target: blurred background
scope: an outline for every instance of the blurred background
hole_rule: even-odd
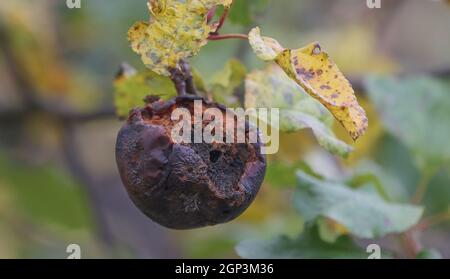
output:
[[[358,98],[368,114],[370,125],[368,133],[355,144],[337,124],[334,130],[339,138],[353,145],[355,150],[346,160],[325,153],[308,130],[281,135],[281,151],[269,158],[268,175],[255,202],[239,219],[227,224],[189,231],[168,230],[154,223],[135,208],[123,188],[116,168],[114,151],[116,135],[123,123],[115,116],[113,100],[113,81],[121,63],[126,62],[139,69],[143,68],[142,62],[129,48],[126,36],[128,28],[136,21],[148,18],[145,0],[81,0],[81,9],[69,9],[63,0],[1,0],[0,5],[0,258],[67,258],[66,246],[72,243],[80,245],[83,258],[232,258],[249,254],[234,248],[242,241],[252,239],[267,240],[279,235],[294,237],[303,232],[303,219],[290,202],[296,185],[295,170],[307,164],[324,176],[334,178],[364,169],[364,173],[375,174],[397,201],[406,202],[413,196],[424,172],[440,155],[438,167],[426,172],[428,188],[420,202],[425,206],[424,217],[429,217],[426,230],[420,236],[422,245],[438,250],[442,257],[450,258],[450,172],[448,168],[450,105],[450,5],[445,1],[409,0],[382,0],[382,9],[369,9],[364,0],[254,0],[262,3],[254,6],[240,3],[253,0],[236,0],[238,9],[226,24],[224,32],[245,33],[258,24],[266,35],[277,38],[286,47],[297,48],[313,41],[320,41],[355,87]],[[417,75],[428,81],[419,85],[426,91],[437,87],[432,82],[439,83],[438,93],[432,94],[436,107],[427,106],[428,110],[416,110],[413,103],[377,98],[367,92],[366,77],[374,74],[409,77],[412,83]],[[236,57],[245,63],[249,70],[262,67],[246,41],[209,42],[192,62],[206,77],[221,69],[229,58]],[[376,241],[393,250],[401,250],[397,241],[389,236]],[[413,125],[399,115],[403,111],[418,119]],[[433,160],[427,161],[424,155],[433,150]],[[412,94],[416,87],[410,83],[406,91]],[[403,127],[408,127],[409,134],[401,134]],[[408,140],[418,134],[419,140]],[[395,90],[385,96],[396,95]]]

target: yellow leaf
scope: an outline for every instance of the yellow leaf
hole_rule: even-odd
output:
[[[206,44],[210,32],[215,31],[206,23],[206,17],[209,10],[213,7],[219,5],[227,6],[231,5],[232,0],[150,0],[148,3],[149,10],[152,16],[149,22],[138,22],[133,25],[128,32],[128,38],[131,44],[132,49],[141,56],[143,62],[148,68],[161,75],[170,76],[170,69],[178,67],[178,61],[191,57],[197,54],[202,46]]]
[[[310,44],[303,48],[295,50],[287,49],[280,51],[283,48],[274,40],[265,38],[260,36],[259,29],[255,28],[250,32],[249,37],[250,42],[258,57],[264,60],[274,60],[288,75],[292,79],[303,88],[306,92],[324,105],[343,126],[354,140],[361,136],[367,128],[368,122],[365,112],[358,103],[352,86],[329,56],[320,46],[317,42]]]
[[[323,104],[346,129],[354,140],[363,134],[367,128],[368,122],[365,112],[358,103],[353,88],[349,82],[340,71],[335,63],[329,57],[327,53],[323,51],[318,43],[313,43],[305,47],[297,50],[287,50],[280,54],[276,59],[277,63],[285,70],[287,74],[299,84],[304,90]]]

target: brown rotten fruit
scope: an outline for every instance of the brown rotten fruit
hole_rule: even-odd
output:
[[[176,123],[171,120],[171,112],[177,108],[187,108],[193,116],[194,99],[202,100],[204,109],[215,107],[222,111],[225,119],[226,109],[219,105],[207,102],[199,97],[184,95],[165,102],[151,99],[146,107],[132,111],[127,122],[119,132],[116,147],[116,158],[121,177],[130,197],[139,209],[154,221],[166,227],[176,229],[190,229],[227,222],[237,217],[251,204],[258,192],[264,178],[266,165],[265,157],[261,152],[260,138],[257,143],[219,143],[177,144],[171,138],[171,129]]]

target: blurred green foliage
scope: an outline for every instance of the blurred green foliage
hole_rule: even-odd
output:
[[[23,166],[18,163],[10,163],[2,156],[0,159],[0,174],[2,185],[6,186],[8,190],[12,192],[15,199],[18,210],[24,212],[36,222],[57,224],[65,229],[77,230],[78,229],[92,229],[92,222],[87,200],[85,195],[77,184],[73,182],[69,176],[52,166],[34,167]],[[49,197],[44,202],[42,197]]]
[[[126,194],[112,196],[119,184],[113,182],[117,174],[112,157],[115,136],[120,124],[115,120],[94,126],[94,135],[81,126],[77,133],[84,165],[101,181],[101,199],[117,206],[106,219],[114,225],[106,229],[124,238],[114,244],[128,253],[112,254],[97,234],[99,219],[88,193],[61,162],[60,135],[65,127],[48,117],[39,117],[31,110],[24,116],[17,83],[6,62],[6,54],[0,50],[0,248],[0,257],[66,257],[65,246],[74,242],[86,247],[85,257],[142,256],[127,246],[155,252],[154,257],[174,243],[178,249],[172,256],[203,258],[243,257],[248,258],[367,258],[365,241],[382,245],[383,256],[405,257],[404,249],[395,244],[413,224],[429,225],[421,230],[424,249],[417,252],[416,258],[450,257],[449,236],[450,177],[449,158],[450,83],[448,79],[429,74],[431,70],[450,67],[448,22],[450,10],[446,4],[427,1],[403,1],[399,8],[386,0],[386,9],[368,12],[361,1],[304,0],[300,1],[236,0],[223,33],[247,32],[257,24],[289,46],[299,46],[318,39],[327,48],[341,70],[353,80],[359,100],[370,114],[368,134],[355,143],[339,128],[331,125],[332,120],[320,105],[302,100],[303,96],[283,83],[284,93],[280,95],[280,77],[255,73],[266,66],[252,55],[247,42],[234,41],[210,42],[193,61],[195,82],[201,93],[232,106],[245,102],[244,72],[254,73],[267,97],[255,100],[262,104],[274,102],[290,113],[284,122],[290,133],[281,133],[280,153],[270,156],[265,182],[254,204],[237,220],[225,225],[184,232],[149,230],[130,225],[129,220],[151,223],[134,211],[126,218],[120,216],[122,204],[131,204]],[[41,1],[39,6],[28,0],[0,2],[0,23],[14,47],[13,56],[38,93],[39,101],[56,101],[57,107],[89,111],[105,105],[113,105],[113,79],[122,62],[126,61],[140,72],[144,71],[139,58],[132,53],[126,40],[126,31],[136,20],[147,17],[145,1],[119,1],[101,0],[83,1],[83,9],[68,10],[62,1]],[[125,116],[129,107],[140,105],[150,88],[135,84],[134,79],[148,78],[137,75],[118,85],[119,91],[133,90],[138,93],[121,112]],[[175,94],[166,79],[161,81],[154,94]],[[354,148],[348,159],[337,158],[323,150],[336,150],[341,154],[349,152],[348,145]],[[431,24],[434,32],[411,23],[412,14],[422,25]],[[417,204],[413,203],[418,187],[423,187],[423,197]],[[418,70],[426,73],[418,75],[407,74]],[[405,77],[398,77],[397,72],[406,72]],[[98,134],[110,136],[99,140]],[[30,129],[36,121],[40,127]],[[299,120],[310,119],[307,125]],[[98,146],[105,146],[105,154]]]
[[[233,2],[233,7],[230,12],[229,18],[231,22],[245,26],[252,24],[254,24],[257,16],[264,11],[265,11],[270,0],[254,0],[250,1],[246,0],[237,0]]]
[[[425,76],[414,76],[402,79],[391,77],[372,77],[367,80],[367,90],[370,98],[377,108],[386,129],[394,136],[410,149],[415,156],[418,166],[424,171],[428,171],[434,167],[438,167],[450,164],[450,148],[446,142],[442,140],[450,135],[450,125],[442,125],[450,122],[450,98],[447,97],[450,90],[450,84],[445,81]]]

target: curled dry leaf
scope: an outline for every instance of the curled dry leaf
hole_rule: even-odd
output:
[[[259,27],[255,27],[257,28],[252,29],[249,35],[249,40],[252,48],[255,53],[261,60],[268,61],[274,61],[277,57],[284,49],[276,40],[268,37],[261,36]]]
[[[152,16],[149,22],[138,22],[133,25],[128,32],[128,38],[131,44],[132,49],[141,56],[143,63],[149,68],[158,74],[162,75],[169,76],[171,68],[176,68],[179,61],[193,56],[197,54],[202,46],[206,44],[209,33],[215,31],[213,26],[208,25],[206,19],[208,11],[215,6],[222,5],[227,7],[232,4],[232,0],[152,0],[148,2],[149,10]]]
[[[261,36],[259,28],[254,28],[249,35],[250,44],[258,57],[265,61],[275,61],[284,71],[287,75],[303,88],[306,92],[324,105],[344,127],[349,133],[351,137],[355,140],[363,134],[367,128],[368,122],[365,112],[358,103],[352,86],[326,52],[322,50],[321,46],[316,42],[310,44],[303,48],[294,50],[290,49],[285,49],[277,42],[273,39]]]

